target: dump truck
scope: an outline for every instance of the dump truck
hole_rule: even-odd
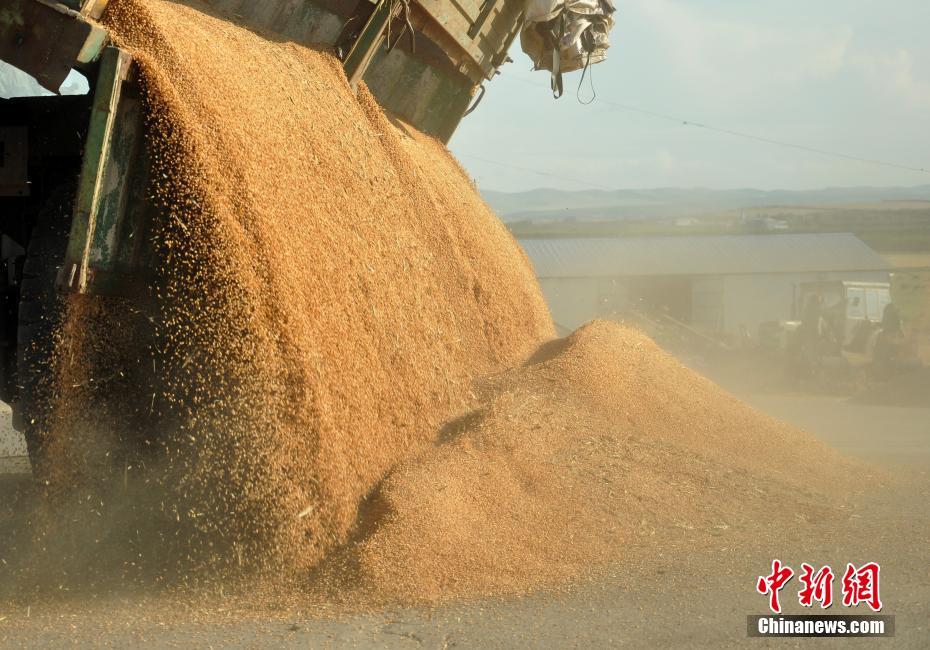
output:
[[[0,276],[0,399],[12,405],[15,427],[24,433],[32,462],[41,454],[41,432],[54,333],[61,320],[64,292],[145,300],[155,264],[150,234],[160,209],[147,199],[150,165],[141,92],[133,57],[113,44],[100,22],[107,0],[4,0],[0,9],[0,60],[31,76],[52,94],[0,100],[0,229],[3,272]],[[329,47],[343,63],[348,81],[354,88],[362,79],[387,112],[446,142],[488,81],[495,76],[522,24],[523,2],[495,0],[205,0],[206,9],[296,42]],[[65,80],[77,72],[87,79],[88,94],[68,96],[56,94]]]

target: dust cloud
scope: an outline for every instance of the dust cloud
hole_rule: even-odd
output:
[[[151,318],[119,303],[72,299],[57,358],[59,387],[49,420],[43,504],[34,517],[25,584],[194,584],[212,579],[294,585],[311,597],[357,602],[428,602],[557,586],[625,563],[646,563],[656,547],[666,556],[688,553],[725,532],[732,547],[772,534],[799,516],[830,519],[854,464],[793,428],[762,415],[680,364],[637,331],[598,321],[555,341],[553,326],[526,257],[442,145],[387,117],[363,87],[356,98],[334,57],[293,43],[273,42],[189,2],[113,0],[105,18],[118,43],[133,54],[142,73],[155,178],[151,193],[164,212],[156,237],[161,262],[152,291],[157,310]]]

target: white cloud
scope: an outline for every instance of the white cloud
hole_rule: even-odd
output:
[[[834,75],[844,67],[854,30],[848,25],[839,25],[824,29],[809,27],[798,29],[779,28],[710,15],[676,0],[630,0],[626,5],[628,9],[637,13],[648,23],[677,68],[694,84],[709,92],[742,91],[821,79]]]
[[[899,49],[889,54],[858,55],[852,58],[854,65],[878,91],[895,96],[909,108],[921,110],[930,108],[930,83],[915,78],[913,57],[907,49]]]

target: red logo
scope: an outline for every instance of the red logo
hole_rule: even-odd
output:
[[[782,567],[781,562],[775,558],[772,563],[772,572],[767,576],[759,576],[756,588],[757,592],[763,595],[769,594],[769,605],[771,610],[776,614],[781,613],[781,606],[779,600],[779,592],[790,580],[794,573],[792,569],[788,567]]]
[[[873,561],[856,568],[853,564],[848,564],[842,579],[842,604],[846,607],[855,607],[864,602],[875,612],[880,612],[883,606],[880,598],[879,565]],[[820,603],[821,609],[829,609],[833,603],[833,584],[835,576],[830,566],[826,565],[815,572],[813,565],[802,563],[799,578],[802,587],[798,593],[798,601],[802,607],[813,607],[814,602]],[[778,614],[782,612],[779,593],[794,576],[794,570],[775,559],[772,563],[772,572],[757,579],[756,590],[759,594],[769,596],[769,606],[772,612]]]
[[[798,592],[799,602],[802,606],[812,607],[814,601],[820,602],[822,609],[828,609],[832,604],[834,575],[830,566],[824,566],[815,574],[812,566],[806,563],[802,563],[802,573],[799,577],[804,587]]]
[[[842,580],[843,590],[843,605],[849,607],[855,607],[864,602],[876,613],[882,609],[879,590],[879,578],[880,568],[877,563],[870,562],[856,569],[852,564],[847,564],[847,568]]]

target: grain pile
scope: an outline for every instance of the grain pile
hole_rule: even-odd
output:
[[[330,597],[380,602],[439,601],[473,594],[516,593],[586,577],[618,563],[625,575],[662,555],[684,560],[708,546],[734,553],[747,544],[763,542],[776,545],[801,520],[830,521],[832,500],[824,497],[850,487],[849,463],[810,436],[755,411],[662,351],[642,333],[597,320],[563,340],[546,344],[528,363],[486,382],[479,408],[445,426],[433,448],[399,465],[365,504],[363,524],[354,540],[321,572]]]
[[[143,73],[155,170],[152,192],[167,211],[157,236],[163,262],[155,292],[162,309],[152,345],[157,387],[132,412],[154,413],[159,422],[146,455],[117,467],[118,481],[131,485],[136,467],[149,493],[165,492],[157,506],[165,527],[155,545],[175,543],[206,564],[308,567],[344,538],[356,519],[356,504],[395,462],[431,438],[439,424],[471,403],[471,378],[513,365],[553,332],[551,322],[527,261],[510,234],[481,201],[469,180],[442,145],[389,122],[364,89],[357,100],[333,56],[289,43],[270,42],[248,30],[181,2],[113,1],[104,19],[119,44],[133,53]],[[62,488],[94,483],[121,439],[140,434],[134,422],[127,435],[109,416],[130,412],[132,392],[145,384],[126,379],[89,394],[86,381],[67,379],[58,412],[61,431],[50,444]],[[110,350],[112,332],[92,325],[96,317],[73,304],[64,355],[79,376],[113,375],[111,354],[97,367],[80,350]],[[88,447],[75,429],[114,441]],[[116,368],[122,380],[150,361]]]
[[[120,44],[135,55],[143,74],[155,168],[153,194],[167,213],[155,236],[163,262],[154,292],[161,310],[152,331],[148,321],[108,330],[105,309],[131,320],[132,310],[73,302],[60,350],[61,394],[50,439],[51,491],[68,493],[84,507],[70,510],[66,526],[86,531],[80,545],[98,556],[108,541],[125,553],[124,565],[157,573],[180,556],[186,577],[194,567],[292,577],[315,592],[344,599],[426,601],[483,593],[512,593],[571,579],[630,554],[643,541],[682,554],[694,540],[669,531],[741,529],[748,536],[815,509],[805,495],[825,490],[842,475],[844,463],[797,431],[757,414],[665,355],[640,333],[595,322],[564,341],[552,342],[553,328],[526,258],[443,146],[386,117],[364,88],[356,99],[332,56],[290,43],[272,42],[186,2],[113,0],[105,19]],[[130,438],[143,441],[141,453],[121,451]],[[142,355],[126,331],[150,341]],[[102,475],[114,478],[105,489],[94,488]]]

